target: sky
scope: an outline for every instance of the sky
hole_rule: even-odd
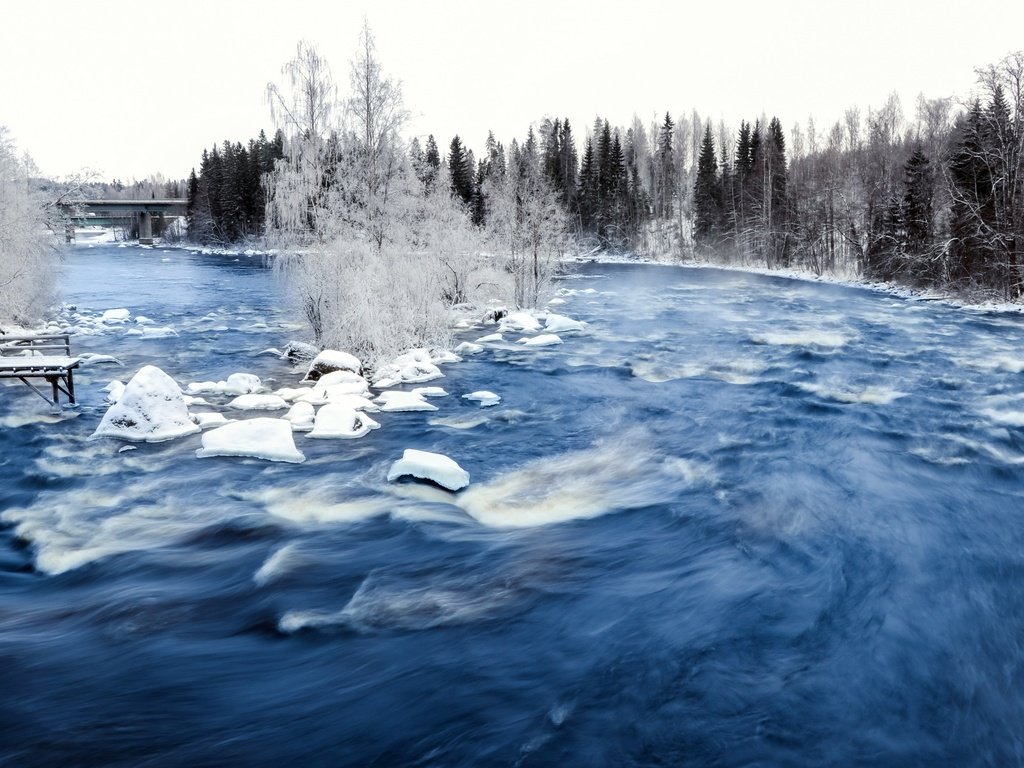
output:
[[[176,1],[172,3],[121,4],[60,0],[11,0],[0,29],[0,121],[46,176],[59,177],[86,171],[101,179],[185,178],[203,150],[226,139],[244,142],[273,125],[265,97],[267,82],[281,82],[281,66],[293,56],[299,39],[310,41],[325,56],[344,95],[364,17],[370,24],[385,73],[402,83],[405,105],[412,115],[406,136],[434,134],[443,152],[456,133],[479,154],[490,129],[506,145],[546,116],[569,118],[580,141],[597,114],[625,127],[638,115],[646,126],[664,115],[700,115],[735,126],[742,119],[778,116],[786,130],[813,115],[820,131],[856,104],[864,114],[896,91],[910,119],[918,95],[970,98],[976,70],[1024,47],[1024,3],[1017,0],[905,0],[714,2],[635,0],[618,2],[383,0]]]

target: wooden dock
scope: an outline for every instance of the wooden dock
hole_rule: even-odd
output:
[[[76,404],[73,372],[79,366],[80,358],[70,356],[70,334],[41,334],[21,336],[0,335],[0,379],[17,378],[46,401],[59,408],[61,391],[67,396],[70,404]],[[51,385],[52,398],[32,383],[29,379],[43,379]]]

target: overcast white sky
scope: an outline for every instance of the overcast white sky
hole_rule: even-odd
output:
[[[620,2],[380,0],[246,2],[177,0],[169,3],[94,3],[83,0],[12,0],[0,29],[0,121],[47,175],[63,175],[90,168],[105,178],[184,177],[205,148],[226,139],[245,141],[272,125],[263,94],[302,37],[314,43],[330,62],[336,78],[344,87],[364,14],[373,28],[385,72],[402,81],[406,104],[414,116],[409,135],[434,133],[443,152],[455,132],[478,152],[491,128],[505,144],[546,115],[569,117],[580,139],[597,114],[624,126],[637,114],[647,123],[667,110],[676,115],[698,109],[703,116],[733,124],[762,114],[777,115],[787,129],[813,113],[820,127],[839,118],[849,105],[879,106],[891,91],[898,91],[911,118],[917,94],[966,96],[974,84],[974,70],[1024,46],[1024,3],[1019,0],[902,0],[711,2],[632,0]]]

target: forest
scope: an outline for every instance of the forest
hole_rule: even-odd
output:
[[[951,98],[920,98],[909,119],[896,94],[863,115],[858,107],[848,108],[843,119],[820,131],[812,118],[785,131],[778,117],[740,120],[738,128],[704,119],[697,113],[644,124],[638,117],[625,129],[598,117],[580,139],[567,118],[545,118],[505,146],[489,133],[479,159],[458,135],[440,147],[433,136],[409,141],[406,158],[422,184],[430,186],[444,165],[449,191],[475,227],[486,228],[498,184],[514,169],[526,173],[554,197],[563,212],[571,242],[580,252],[609,252],[830,273],[1013,300],[1021,297],[1023,283],[1018,247],[1024,227],[1024,84],[1024,52],[978,71],[978,91],[971,102],[959,105]],[[247,144],[225,142],[203,153],[198,173],[189,178],[190,233],[198,241],[226,243],[267,233],[266,187],[284,153],[285,137],[280,128],[269,141],[264,133]],[[337,149],[342,145],[336,134],[327,141]]]

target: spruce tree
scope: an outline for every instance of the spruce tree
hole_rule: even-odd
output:
[[[473,196],[474,186],[474,171],[471,160],[457,134],[452,140],[449,147],[448,164],[450,182],[452,194],[461,199],[464,204],[469,205]]]
[[[701,146],[694,188],[694,237],[699,246],[712,246],[716,244],[721,208],[718,196],[718,181],[717,174],[718,166],[710,123],[708,122],[705,129],[705,134]]]

